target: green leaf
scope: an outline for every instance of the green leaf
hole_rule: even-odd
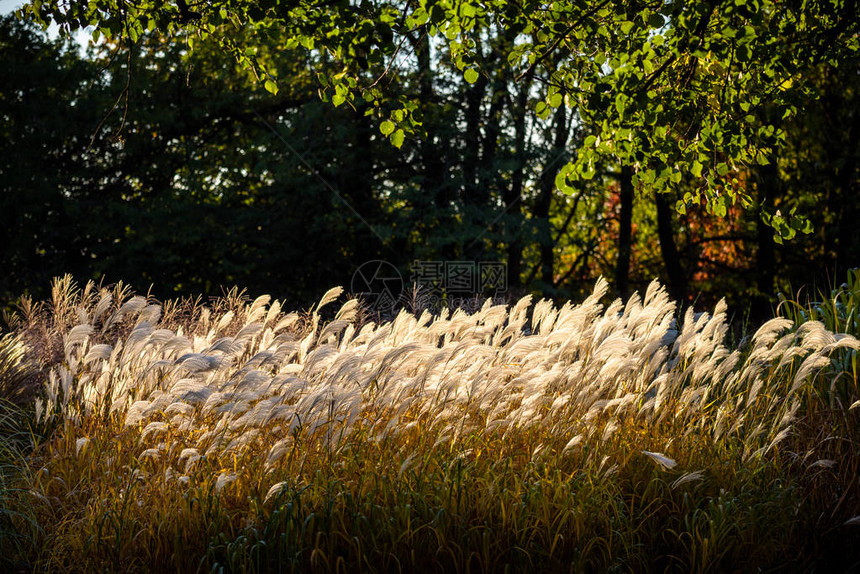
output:
[[[619,93],[616,97],[615,102],[615,106],[619,116],[623,116],[627,105],[627,97],[623,93]]]
[[[694,177],[701,177],[702,173],[703,165],[698,161],[693,161],[691,168],[691,172]]]
[[[593,146],[596,142],[597,141],[597,137],[593,135],[590,135],[585,138],[583,143],[583,147],[589,147]]]
[[[569,165],[568,165],[559,172],[555,178],[555,182],[556,188],[564,193],[569,195],[573,193],[574,189],[568,184],[567,177],[570,172]]]
[[[660,14],[655,12],[651,14],[648,18],[648,24],[653,28],[662,28],[665,23],[664,17]]]
[[[343,104],[346,100],[346,99],[343,95],[339,94],[335,94],[332,98],[332,104],[336,107],[337,107]]]
[[[596,171],[593,166],[590,160],[588,166],[581,169],[580,173],[580,177],[584,180],[591,180],[596,175]]]
[[[278,91],[278,87],[275,81],[274,81],[270,79],[265,81],[264,86],[266,90],[274,95],[277,95]]]
[[[401,129],[396,130],[391,136],[391,142],[395,147],[399,149],[403,145],[405,138],[405,132]]]
[[[549,99],[549,105],[554,108],[560,107],[563,99],[562,94],[555,92]]]
[[[470,68],[464,71],[464,78],[467,83],[474,84],[478,80],[479,76],[478,72],[474,68]]]
[[[411,17],[411,21],[407,21],[408,25],[415,26],[422,26],[429,20],[430,16],[428,12],[423,8],[419,7],[414,12]]]
[[[380,125],[380,131],[383,135],[387,136],[393,133],[395,129],[395,124],[391,121],[385,120]]]

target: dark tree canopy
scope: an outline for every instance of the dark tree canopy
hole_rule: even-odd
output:
[[[273,60],[279,49],[301,48],[321,54],[340,69],[318,77],[320,95],[337,106],[349,105],[376,117],[383,134],[398,148],[408,134],[422,131],[421,96],[408,95],[398,80],[404,63],[412,53],[420,60],[422,49],[444,50],[469,84],[487,80],[499,62],[488,62],[487,38],[504,37],[506,71],[518,80],[534,79],[541,96],[533,112],[546,118],[561,106],[571,107],[587,137],[556,179],[556,187],[570,194],[581,181],[592,178],[601,159],[608,156],[630,167],[634,186],[641,191],[663,192],[678,188],[683,178],[694,180],[675,206],[682,212],[690,205],[705,203],[709,212],[722,217],[734,202],[749,207],[753,202],[741,173],[748,166],[769,164],[785,141],[783,125],[816,96],[811,78],[821,66],[856,66],[859,26],[855,0],[823,2],[778,2],[767,0],[700,0],[635,2],[602,0],[542,2],[426,0],[397,2],[328,0],[226,0],[218,2],[144,0],[34,1],[24,7],[43,23],[56,22],[68,33],[92,25],[93,35],[137,41],[148,29],[177,34],[189,45],[211,36],[275,93],[281,86]],[[760,211],[779,239],[810,230],[807,219],[764,206]]]

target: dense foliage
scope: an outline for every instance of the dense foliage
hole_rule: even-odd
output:
[[[137,41],[149,30],[184,34],[187,45],[210,37],[252,71],[273,94],[290,81],[275,61],[278,51],[302,48],[330,59],[335,67],[319,74],[320,92],[336,106],[346,104],[379,118],[381,131],[399,148],[407,133],[423,126],[428,93],[411,94],[400,78],[402,60],[411,52],[421,73],[429,73],[430,50],[446,51],[447,59],[470,85],[486,84],[501,74],[531,84],[540,97],[533,110],[542,118],[569,106],[585,133],[572,162],[563,167],[555,181],[560,189],[574,194],[579,181],[592,179],[606,157],[632,168],[632,185],[650,193],[677,190],[686,179],[693,183],[678,202],[679,211],[703,201],[709,212],[723,217],[737,201],[750,208],[756,199],[747,191],[742,173],[748,166],[772,163],[786,140],[783,125],[815,96],[814,76],[821,67],[856,66],[860,26],[854,1],[783,3],[768,0],[612,2],[608,0],[540,2],[425,0],[414,2],[366,1],[269,1],[228,0],[212,3],[95,0],[88,3],[34,0],[24,9],[43,23],[58,22],[66,33],[92,25],[93,35]],[[810,231],[809,222],[792,211],[785,213],[762,202],[763,216],[779,238]]]
[[[176,39],[145,33],[131,49],[106,41],[85,50],[39,34],[32,25],[6,18],[0,24],[0,53],[6,72],[0,103],[0,235],[4,273],[0,278],[0,297],[8,304],[26,291],[42,297],[51,277],[68,272],[82,278],[122,279],[154,287],[158,294],[219,294],[221,286],[239,284],[308,305],[332,282],[347,284],[358,265],[373,258],[393,262],[408,282],[413,260],[501,261],[507,264],[510,293],[534,292],[567,297],[583,294],[598,275],[608,276],[620,295],[645,286],[655,276],[663,277],[677,299],[715,301],[725,295],[736,313],[753,303],[766,315],[779,290],[788,293],[811,280],[822,286],[858,263],[859,238],[853,230],[858,192],[857,75],[849,68],[824,67],[811,80],[821,97],[784,125],[787,145],[771,165],[750,167],[740,174],[755,202],[810,214],[815,233],[793,239],[790,248],[775,244],[757,212],[731,207],[725,218],[712,218],[701,207],[674,214],[671,207],[698,184],[685,178],[669,195],[637,195],[630,183],[631,170],[607,160],[569,196],[556,192],[556,173],[588,135],[578,118],[562,105],[544,121],[530,112],[542,99],[537,76],[517,80],[504,68],[505,37],[486,42],[485,66],[500,65],[470,85],[450,62],[448,53],[437,49],[397,72],[410,97],[420,97],[425,138],[393,149],[368,116],[318,102],[319,79],[338,67],[321,53],[268,50],[282,80],[278,96],[271,95],[215,43],[199,40],[192,51]]]

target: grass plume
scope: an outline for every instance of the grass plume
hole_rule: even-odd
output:
[[[472,313],[446,310],[439,315],[401,313],[386,323],[366,322],[359,303],[332,289],[307,313],[286,312],[266,295],[252,301],[237,291],[208,307],[195,300],[161,304],[124,287],[79,289],[68,278],[57,281],[50,306],[28,304],[14,340],[28,350],[32,373],[41,374],[37,395],[29,403],[35,436],[44,437],[27,456],[28,474],[18,479],[25,496],[6,505],[26,505],[41,529],[32,531],[33,544],[19,549],[20,561],[39,569],[293,571],[550,571],[664,568],[691,571],[765,567],[812,568],[826,561],[849,567],[856,558],[858,504],[857,339],[814,320],[776,318],[764,324],[739,349],[726,347],[727,306],[677,316],[675,304],[657,282],[626,300],[606,301],[608,284],[600,279],[589,297],[577,304],[523,299],[510,306],[487,303]]]

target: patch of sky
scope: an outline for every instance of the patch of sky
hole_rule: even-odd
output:
[[[23,0],[0,0],[0,17],[13,13],[27,3]],[[73,38],[83,51],[86,47],[91,39],[91,35],[89,29],[84,30],[80,30],[73,34]],[[55,24],[51,24],[47,32],[49,37],[56,38],[59,34],[59,27]]]

